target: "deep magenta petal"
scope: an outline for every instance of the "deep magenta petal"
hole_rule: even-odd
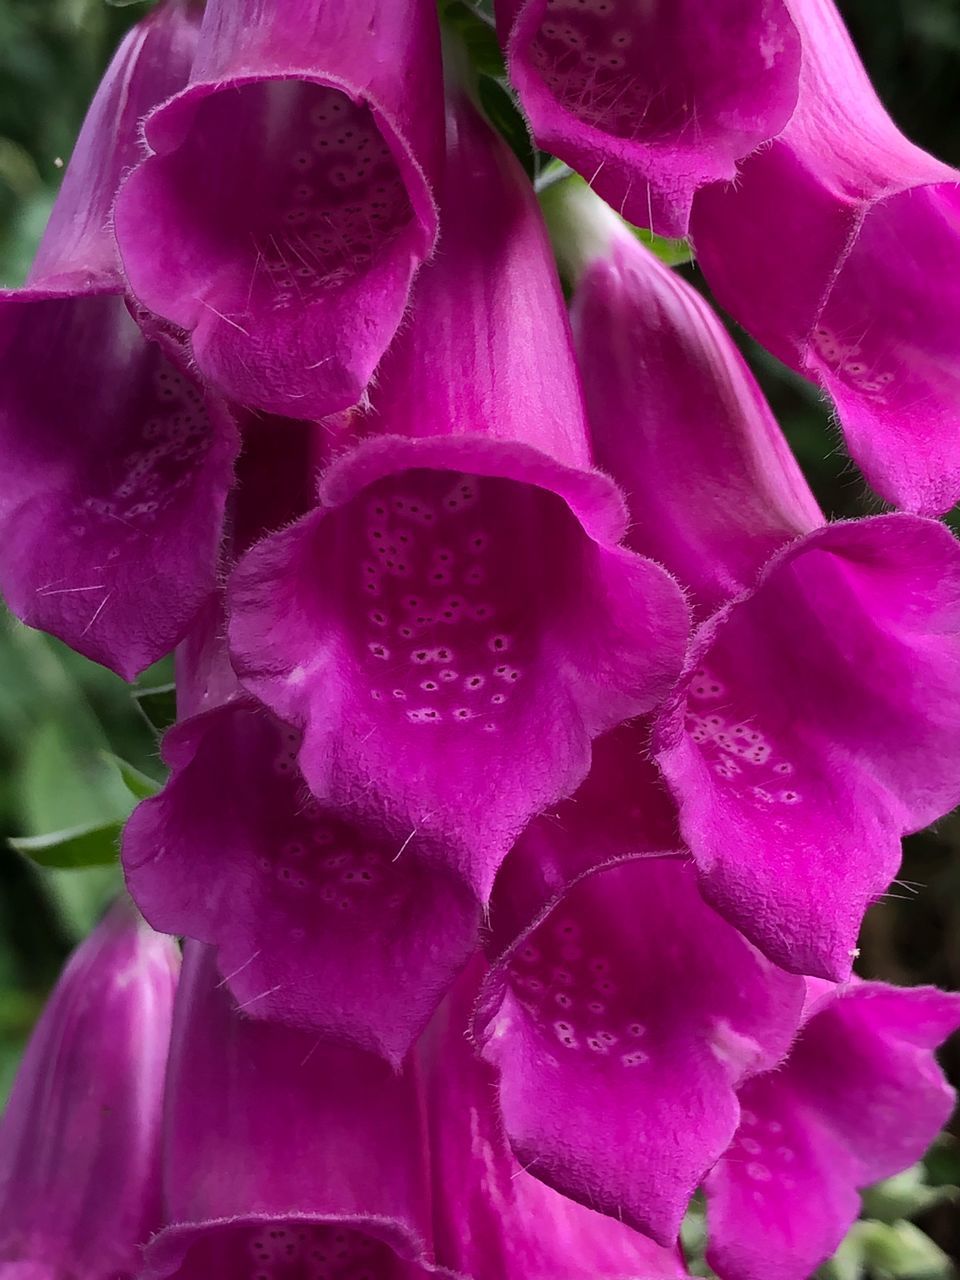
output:
[[[175,943],[150,932],[128,903],[118,903],[71,957],[33,1033],[17,1074],[0,1129],[0,1272],[21,1280],[49,1280],[68,1275],[83,1280],[112,1280],[138,1271],[141,1246],[161,1224],[160,1145],[163,1084],[179,959]]]
[[[119,275],[111,224],[113,202],[120,180],[141,158],[140,120],[155,106],[184,86],[196,51],[198,28],[197,7],[188,0],[166,0],[129,30],[110,63],[84,121],[28,278],[28,285],[78,294],[117,288]]]
[[[664,1245],[674,1243],[687,1203],[706,1172],[728,1145],[740,1118],[735,1090],[746,1078],[775,1064],[785,1054],[799,1022],[804,994],[803,980],[778,971],[700,898],[692,866],[672,858],[639,857],[576,880],[505,953],[485,983],[477,1031],[486,1056],[500,1071],[500,1100],[506,1130],[521,1166],[560,1192],[630,1224]]]
[[[693,193],[706,182],[733,178],[740,160],[782,130],[796,104],[801,42],[783,0],[725,0],[707,5],[700,0],[677,0],[669,5],[640,5],[626,0],[497,0],[498,25],[508,52],[509,69],[538,144],[580,172],[599,193],[631,221],[666,236],[685,236]]]
[[[630,546],[662,563],[692,594],[702,614],[752,586],[767,559],[789,541],[822,525],[822,515],[757,384],[720,321],[702,297],[644,247],[619,223],[606,221],[595,258],[584,265],[573,295],[572,320],[597,462],[625,490],[631,510]],[[599,213],[592,205],[583,216]]]
[[[215,943],[224,980],[247,1016],[279,1020],[378,1052],[398,1064],[476,945],[480,922],[479,905],[462,883],[443,867],[423,863],[401,834],[359,828],[307,794],[295,762],[301,737],[246,700],[185,721],[166,737],[163,754],[175,772],[162,793],[140,805],[125,829],[123,855],[129,889],[154,927]],[[227,806],[215,798],[225,794],[233,798]]]
[[[165,359],[158,347],[143,341],[121,298],[109,293],[69,297],[33,288],[0,300],[0,377],[5,391],[0,416],[0,540],[0,586],[12,611],[28,624],[48,630],[82,653],[129,679],[176,645],[215,586],[223,512],[239,441],[232,415]]]
[[[416,1081],[371,1055],[325,1045],[309,1034],[240,1016],[220,980],[209,949],[188,942],[168,1073],[165,1162],[168,1227],[150,1242],[143,1280],[198,1280],[248,1269],[324,1264],[330,1272],[363,1275],[365,1266],[390,1280],[417,1280],[428,1275],[452,1275],[426,1262],[430,1238],[429,1168],[421,1133]]]
[[[206,9],[190,87],[151,115],[144,130],[151,152],[124,185],[116,207],[116,232],[129,285],[145,307],[190,332],[193,355],[202,373],[236,401],[279,414],[315,420],[358,402],[403,316],[413,275],[432,249],[438,226],[433,190],[442,156],[443,112],[437,20],[431,0],[360,0],[345,6],[335,0],[211,0]]]
[[[934,521],[907,515],[889,515],[825,527],[795,542],[769,564],[758,586],[703,625],[677,700],[663,713],[654,746],[657,758],[680,807],[681,831],[701,870],[703,888],[712,903],[774,960],[793,970],[840,980],[849,974],[863,912],[897,872],[902,834],[922,828],[957,804],[958,715],[955,703],[960,667],[960,549],[949,531]]]
[[[805,49],[797,110],[779,139],[747,160],[734,185],[714,185],[696,196],[692,224],[698,259],[719,302],[782,360],[821,383],[833,398],[850,452],[880,496],[911,510],[935,514],[950,508],[960,494],[960,456],[953,427],[958,393],[957,334],[960,330],[960,298],[953,286],[958,219],[957,173],[911,144],[899,133],[874,92],[832,0],[788,0]],[[937,307],[929,303],[931,281],[937,281]]]
[[[857,1189],[901,1171],[920,1158],[952,1111],[954,1097],[932,1052],[960,1023],[960,997],[928,988],[902,990],[874,983],[857,983],[820,1009],[806,1026],[784,1067],[749,1082],[741,1092],[742,1118],[736,1141],[706,1179],[710,1247],[707,1258],[722,1280],[803,1280],[835,1250],[860,1211]]]

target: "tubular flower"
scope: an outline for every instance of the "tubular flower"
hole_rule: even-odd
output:
[[[804,46],[798,108],[781,136],[746,162],[734,186],[712,186],[696,197],[692,225],[698,259],[721,305],[782,360],[821,383],[834,402],[849,451],[879,495],[910,510],[936,515],[960,498],[960,454],[956,442],[956,405],[960,391],[957,334],[960,329],[960,294],[954,286],[960,212],[958,173],[909,143],[894,126],[872,88],[832,0],[788,0]],[[936,309],[929,307],[930,281],[938,281]]]
[[[424,853],[452,865],[482,899],[516,833],[541,807],[572,791],[588,771],[591,738],[626,717],[651,709],[675,679],[686,639],[686,610],[678,589],[662,569],[618,546],[625,527],[625,507],[613,484],[591,469],[580,393],[556,278],[528,184],[509,153],[465,103],[451,110],[442,253],[418,279],[413,316],[383,363],[371,409],[356,428],[367,437],[334,462],[320,481],[318,507],[300,522],[254,547],[234,573],[230,595],[232,657],[242,683],[284,720],[304,731],[299,763],[313,794],[398,830]]]
[[[864,908],[889,883],[900,861],[900,837],[949,811],[960,798],[957,780],[960,668],[960,546],[945,527],[924,517],[896,514],[827,525],[815,506],[756,386],[716,318],[692,291],[626,234],[605,228],[592,245],[581,244],[581,273],[574,301],[574,327],[598,457],[627,491],[633,513],[632,546],[655,555],[693,589],[703,622],[693,641],[685,675],[659,718],[652,747],[679,806],[681,832],[700,869],[702,889],[711,903],[776,962],[794,970],[839,979],[847,977]]]
[[[116,206],[116,231],[131,290],[147,308],[189,333],[192,355],[202,373],[234,400],[272,412],[316,420],[358,401],[403,315],[412,278],[436,240],[437,218],[432,190],[442,156],[443,112],[438,28],[433,0],[209,0],[189,87],[150,115],[144,130],[151,153],[126,181]]]
[[[82,653],[131,678],[176,644],[213,586],[224,504],[238,442],[232,417],[140,334],[124,303],[109,221],[118,179],[139,157],[138,127],[142,115],[186,80],[197,35],[190,10],[176,0],[168,0],[133,29],[119,49],[90,109],[26,287],[0,295],[0,377],[5,391],[0,412],[0,533],[4,549],[0,565],[0,586],[12,610],[26,622],[54,633]]]
[[[711,1245],[707,1257],[721,1280],[803,1280],[834,1251],[860,1211],[858,1189],[899,1172],[920,1158],[950,1115],[955,1098],[935,1060],[934,1049],[960,1025],[960,997],[929,988],[901,989],[864,981],[818,1001],[785,1066],[748,1083],[741,1092],[741,1125],[731,1149],[705,1180]]]
[[[142,1245],[160,1224],[160,1134],[163,1083],[179,959],[176,944],[149,931],[128,903],[120,901],[73,954],[32,1035],[0,1125],[0,1275],[6,1280],[130,1280],[138,1273]]]
[[[735,177],[739,161],[782,130],[796,105],[801,43],[784,0],[725,0],[705,5],[702,0],[638,3],[633,0],[496,0],[498,27],[508,54],[509,69],[538,144],[576,169],[629,220],[666,236],[685,236],[694,192],[706,182]]]
[[[800,1021],[804,980],[777,969],[699,897],[694,868],[677,852],[669,805],[652,765],[643,763],[636,731],[629,725],[598,743],[592,774],[571,800],[529,827],[503,866],[491,904],[495,941],[507,940],[484,985],[475,1029],[486,1056],[499,1070],[499,1093],[506,1132],[522,1167],[565,1195],[621,1219],[666,1246],[674,1243],[689,1199],[738,1128],[737,1090],[744,1080],[777,1064],[787,1051]]]

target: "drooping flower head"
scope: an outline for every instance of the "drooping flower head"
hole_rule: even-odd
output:
[[[902,989],[865,981],[814,999],[807,1024],[784,1067],[749,1082],[741,1092],[742,1118],[736,1140],[706,1180],[710,1247],[707,1260],[722,1280],[803,1280],[835,1250],[861,1209],[857,1190],[903,1170],[921,1157],[949,1116],[956,1097],[937,1064],[933,1050],[960,1025],[960,997],[930,988]]]
[[[482,898],[516,833],[537,810],[572,790],[588,771],[591,738],[624,718],[647,710],[663,696],[676,674],[685,636],[686,612],[677,588],[659,568],[618,546],[626,525],[622,499],[609,481],[592,470],[580,395],[557,279],[529,185],[513,157],[465,101],[451,105],[441,254],[423,270],[416,284],[413,315],[382,365],[371,409],[354,426],[367,437],[336,460],[320,481],[318,507],[300,522],[254,547],[233,576],[230,603],[232,657],[244,686],[305,735],[298,762],[314,795],[396,829],[404,846],[454,867]]]
[[[443,114],[438,26],[433,0],[209,0],[189,87],[151,115],[144,130],[151,153],[126,182],[117,204],[115,229],[132,291],[146,307],[189,333],[192,355],[202,373],[235,401],[280,414],[315,420],[357,403],[404,313],[412,276],[433,247],[437,224],[433,191],[442,155]]]
[[[146,111],[184,84],[197,40],[194,9],[178,0],[167,0],[130,31],[114,57],[89,111],[26,286],[0,295],[0,380],[4,386],[0,418],[0,589],[16,616],[61,638],[79,651],[130,678],[175,645],[214,584],[223,509],[237,443],[232,417],[140,334],[124,303],[109,216],[120,177],[139,157],[139,124]]]
[[[677,0],[639,4],[636,0],[496,0],[498,27],[508,54],[509,69],[539,145],[572,166],[631,221],[667,236],[685,236],[693,193],[705,183],[735,175],[739,161],[783,129],[796,103],[801,44],[784,0]]]
[[[781,359],[822,384],[834,402],[850,453],[880,496],[910,510],[937,515],[960,498],[960,453],[956,441],[960,292],[955,284],[960,202],[957,173],[903,138],[878,100],[832,0],[788,0],[804,46],[798,108],[780,137],[746,161],[735,184],[712,186],[696,197],[692,225],[698,260],[721,305]]]
[[[624,488],[636,517],[630,535],[636,550],[653,553],[694,590],[703,621],[692,647],[685,676],[659,719],[653,749],[679,804],[681,831],[700,868],[702,886],[711,903],[779,964],[839,980],[848,975],[863,911],[896,873],[903,833],[921,828],[953,807],[959,798],[960,548],[946,527],[919,516],[889,515],[825,525],[751,377],[717,319],[684,282],[622,231],[613,235],[604,220],[592,244],[582,237],[573,317],[597,456]]]
[[[139,1271],[142,1245],[161,1224],[160,1139],[163,1086],[179,957],[175,943],[148,930],[128,902],[119,902],[71,957],[30,1039],[0,1125],[0,1275],[6,1280],[131,1280]]]

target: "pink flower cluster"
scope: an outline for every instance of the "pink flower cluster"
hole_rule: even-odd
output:
[[[131,897],[78,950],[40,1022],[0,1130],[0,1277],[16,1280],[423,1280],[682,1280],[679,1225],[696,1190],[706,1193],[711,1264],[721,1280],[802,1280],[834,1250],[858,1212],[857,1190],[918,1160],[953,1104],[933,1051],[960,1023],[960,996],[862,981],[851,973],[863,913],[897,875],[901,840],[960,803],[960,546],[938,516],[960,495],[955,260],[958,176],[905,141],[880,108],[830,0],[502,0],[496,17],[511,77],[538,144],[577,171],[542,194],[571,295],[567,306],[533,185],[481,112],[466,55],[424,0],[162,0],[117,51],[88,115],[27,285],[0,297],[0,585],[13,612],[130,679],[177,644],[179,721],[162,743],[170,780],[130,818],[121,854]],[[852,456],[894,512],[830,524],[821,513],[754,378],[704,299],[644,247],[621,218],[692,242],[714,294],[760,341],[831,395]]]

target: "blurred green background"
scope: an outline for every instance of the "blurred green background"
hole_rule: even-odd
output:
[[[79,826],[103,826],[106,849],[134,800],[109,756],[113,752],[152,776],[160,776],[155,735],[127,685],[57,643],[0,615],[0,967],[0,1098],[4,1097],[28,1030],[70,947],[87,931],[120,881],[115,864],[80,870],[43,868],[5,845],[8,837],[37,836]],[[0,284],[15,285],[23,279],[85,109],[119,36],[148,8],[148,3],[109,3],[105,0],[0,0]],[[905,132],[940,157],[960,165],[960,0],[841,0],[841,8],[881,95]],[[901,882],[871,912],[864,930],[859,968],[867,976],[906,983],[930,982],[960,990],[960,817],[955,815],[908,842]],[[832,515],[856,514],[877,507],[839,451],[839,442],[815,391],[738,334],[824,507]],[[908,1239],[896,1258],[867,1241],[844,1271],[842,1257],[833,1271],[842,1280],[869,1272],[870,1276],[943,1276],[943,1263]],[[949,1198],[933,1205],[918,1220],[953,1257],[960,1257],[960,1209]],[[925,1176],[934,1184],[960,1182],[960,1145],[946,1137],[929,1157]],[[906,1188],[903,1199],[869,1209],[877,1218],[894,1218],[935,1198]],[[162,664],[140,681],[146,687],[170,681],[169,666]],[[960,1081],[960,1050],[956,1045],[944,1059],[955,1081]]]

